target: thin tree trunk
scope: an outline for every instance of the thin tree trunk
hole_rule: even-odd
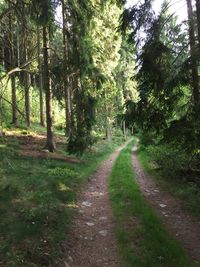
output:
[[[123,134],[126,139],[126,123],[124,119],[123,121]]]
[[[84,110],[82,100],[83,102],[83,96],[81,83],[80,78],[79,72],[76,76],[76,89],[75,93],[76,99],[76,106],[77,124],[77,132],[79,137],[80,135],[80,138],[84,136]]]
[[[11,77],[12,102],[12,125],[13,123],[15,127],[18,127],[18,121],[17,104],[16,88],[15,79],[15,73],[13,73]],[[9,14],[9,29],[10,53],[10,69],[13,69],[15,66],[15,60],[13,40],[13,27],[12,18],[12,14]]]
[[[18,124],[18,119],[17,104],[16,90],[15,75],[16,74],[12,74],[11,79],[12,96],[12,124],[16,127],[20,126]]]
[[[110,123],[109,118],[109,111],[107,101],[107,99],[106,88],[104,92],[105,98],[105,111],[106,119],[105,117],[106,122],[105,127],[106,133],[106,137],[107,141],[110,141],[108,142],[112,141],[112,136]]]
[[[186,0],[187,4],[188,17],[189,23],[189,38],[190,44],[191,62],[192,80],[193,97],[194,109],[195,113],[198,114],[199,104],[199,84],[198,71],[197,60],[196,56],[197,56],[195,44],[194,22],[193,15],[192,5],[191,0]]]
[[[5,45],[4,41],[1,43],[2,47],[2,65],[5,69],[6,68],[5,59]],[[3,40],[7,39],[5,37],[4,31],[3,33]]]
[[[65,130],[67,138],[68,137],[69,137],[71,133],[71,101],[69,83],[68,72],[68,65],[67,63],[68,59],[68,55],[67,36],[67,18],[66,20],[67,15],[66,4],[65,0],[62,0],[62,8],[63,26],[63,50],[64,66],[64,70],[66,70],[67,72],[64,76],[64,87],[65,105],[66,124],[66,130]]]
[[[47,134],[47,141],[46,146],[49,151],[52,152],[55,150],[55,146],[53,134],[52,115],[52,97],[51,82],[49,68],[50,55],[49,54],[49,33],[47,27],[43,27],[43,52],[44,64],[43,77],[44,87],[46,95],[46,114]]]
[[[19,68],[20,64],[20,41],[19,30],[19,26],[17,26],[17,65]]]
[[[30,74],[27,72],[25,72],[24,75],[24,81],[25,97],[25,107],[26,121],[27,127],[30,127],[30,82],[31,84],[30,79]],[[25,36],[24,43],[24,59],[26,63],[27,60],[27,47],[26,38]]]
[[[30,75],[31,74],[27,73],[25,75],[25,106],[26,122],[26,123],[29,128],[31,123],[30,120]]]
[[[197,16],[197,21],[198,35],[198,40],[199,54],[199,59],[200,57],[200,1],[198,0],[196,0],[196,4]]]
[[[38,25],[37,27],[37,50],[38,64],[39,80],[39,90],[40,106],[40,125],[44,127],[45,126],[44,119],[44,111],[43,94],[43,86],[42,71],[42,67],[40,55],[41,51],[40,42],[40,30]]]

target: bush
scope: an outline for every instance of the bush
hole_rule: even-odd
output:
[[[162,170],[164,173],[169,175],[174,174],[178,175],[179,174],[181,170],[186,169],[188,168],[190,160],[190,156],[186,154],[186,152],[177,146],[178,147],[173,146],[169,144],[162,144],[158,145],[150,145],[146,148],[152,160],[156,162]]]

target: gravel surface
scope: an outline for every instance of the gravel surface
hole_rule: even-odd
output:
[[[200,263],[200,222],[196,220],[193,216],[189,214],[182,209],[180,200],[179,200],[168,193],[162,190],[148,174],[143,171],[139,162],[137,155],[136,148],[133,148],[133,152],[132,159],[134,170],[136,174],[136,178],[141,190],[153,209],[157,211],[161,218],[164,223],[176,239],[182,243],[187,253],[192,259],[198,263]]]
[[[92,177],[90,177],[89,181],[83,190],[79,198],[78,205],[79,212],[74,221],[69,237],[68,242],[69,246],[68,251],[68,255],[63,266],[68,267],[80,266],[83,267],[102,267],[106,266],[113,267],[118,267],[122,266],[120,263],[119,252],[117,248],[117,242],[113,231],[114,227],[114,223],[108,193],[108,178],[113,165],[123,146],[112,154],[109,159],[105,161],[102,165]]]

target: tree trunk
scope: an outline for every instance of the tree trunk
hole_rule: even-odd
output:
[[[196,4],[197,16],[197,21],[198,35],[198,41],[199,53],[199,57],[197,58],[200,58],[200,1],[198,0],[196,0]]]
[[[27,127],[30,127],[30,82],[31,84],[30,79],[30,75],[28,71],[27,70],[24,74],[24,82],[25,98],[25,107],[26,123]],[[24,62],[26,62],[28,60],[27,55],[27,47],[26,36],[24,39]]]
[[[30,121],[30,76],[28,72],[25,75],[25,107],[26,121],[27,127],[30,127],[31,122]]]
[[[109,115],[109,111],[107,102],[107,98],[106,89],[104,90],[105,100],[105,114],[106,118],[105,119],[105,123],[106,137],[107,141],[110,141],[108,142],[112,141],[112,135],[110,122]]]
[[[65,0],[62,0],[62,8],[63,26],[63,53],[64,65],[64,69],[67,73],[64,76],[64,88],[65,106],[66,124],[66,136],[69,137],[71,133],[71,101],[69,84],[68,71],[68,63],[67,65],[68,59],[68,55],[67,36],[67,15],[66,4]]]
[[[193,98],[194,110],[196,114],[198,114],[199,104],[199,81],[198,74],[197,57],[195,42],[195,38],[194,23],[192,5],[191,0],[186,0],[187,4],[188,17],[189,23],[189,37],[190,45],[191,63],[192,79],[191,86],[192,84],[193,94]]]
[[[123,121],[123,134],[126,140],[126,123],[124,119]]]
[[[16,88],[15,79],[15,73],[13,73],[11,77],[12,102],[12,125],[13,123],[15,127],[18,127],[18,121],[17,104]],[[9,32],[10,50],[10,68],[11,70],[15,68],[15,57],[13,39],[13,27],[12,18],[12,14],[9,14]]]
[[[83,95],[81,83],[80,78],[79,72],[77,75],[76,73],[76,86],[75,93],[76,107],[77,125],[77,132],[79,137],[83,137],[84,135],[84,126],[85,128],[84,121],[84,114],[83,99]]]
[[[53,134],[52,117],[52,97],[51,82],[49,68],[50,57],[49,46],[49,33],[47,27],[43,27],[43,56],[44,62],[43,77],[44,87],[46,95],[46,114],[47,134],[47,141],[46,146],[49,151],[52,152],[55,150],[55,146]]]
[[[20,126],[18,124],[18,120],[17,105],[16,89],[15,76],[15,74],[12,74],[11,79],[12,96],[12,124],[16,127]]]
[[[25,84],[25,107],[26,117],[26,121],[27,127],[30,127],[30,78],[29,73],[26,73]]]
[[[3,68],[6,68],[5,59],[5,42],[4,44],[5,40],[6,40],[4,32],[2,33],[3,35],[3,40],[4,40],[2,43],[1,41],[2,53],[2,60],[1,65],[2,63]]]
[[[40,42],[40,30],[38,25],[37,27],[37,51],[38,65],[39,81],[39,90],[40,106],[40,125],[44,127],[45,126],[44,119],[44,111],[43,94],[43,85],[42,68],[41,59],[40,55],[41,51]]]

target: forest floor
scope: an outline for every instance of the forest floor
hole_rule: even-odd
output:
[[[50,153],[44,149],[45,145],[45,134],[37,132],[33,133],[24,131],[19,134],[9,130],[0,141],[0,228],[1,232],[0,243],[0,266],[4,267],[11,266],[57,266],[63,258],[63,254],[67,255],[61,266],[66,267],[81,266],[90,267],[107,266],[111,267],[118,266],[133,266],[124,264],[116,232],[116,226],[121,217],[122,225],[128,234],[128,238],[135,242],[130,249],[132,258],[132,251],[140,254],[143,259],[145,256],[150,265],[140,264],[134,266],[182,266],[199,266],[200,256],[200,223],[181,208],[180,201],[163,191],[148,174],[144,173],[137,159],[137,155],[133,153],[132,161],[134,168],[134,173],[131,164],[131,143],[128,147],[127,155],[123,160],[123,168],[117,163],[121,148],[117,150],[106,160],[108,156],[123,140],[111,145],[102,140],[80,157],[69,156],[66,151],[64,135],[56,135],[57,149],[56,153]],[[164,251],[169,264],[173,263],[171,256],[176,255],[176,262],[180,262],[183,252],[171,241],[171,237],[183,245],[187,254],[195,261],[197,265],[164,265],[160,252]],[[118,210],[118,219],[114,214],[112,192],[116,194],[114,201]],[[143,251],[140,243],[144,237],[149,247]],[[146,210],[155,210],[161,219],[159,223],[152,213]],[[135,208],[136,201],[138,201],[139,213],[132,216]],[[112,189],[109,184],[111,177],[116,184]],[[132,188],[136,180],[141,190]],[[157,241],[158,248],[149,252]],[[143,195],[150,206],[140,199]],[[127,239],[124,235],[120,236],[126,244]],[[121,170],[121,181],[116,177]],[[168,231],[163,230],[161,224],[165,225]],[[138,228],[138,223],[142,222],[142,229]],[[118,166],[117,172],[113,174],[113,170]],[[154,221],[156,226],[150,229]],[[146,223],[141,216],[146,216]],[[160,247],[166,244],[166,249]],[[104,161],[100,168],[96,168]],[[124,185],[130,179],[125,188]],[[146,232],[140,232],[144,228]],[[154,257],[156,264],[152,262]],[[136,233],[135,237],[131,231]],[[124,249],[128,250],[125,244]]]
[[[18,266],[22,267],[57,266],[63,256],[64,245],[63,244],[68,236],[68,229],[70,228],[73,216],[76,212],[77,208],[76,202],[78,193],[83,185],[105,159],[123,142],[123,138],[116,137],[115,141],[111,143],[101,139],[96,143],[82,155],[77,157],[68,154],[66,148],[66,141],[63,133],[56,134],[57,151],[53,154],[45,150],[45,133],[38,131],[33,128],[28,130],[24,129],[10,129],[6,131],[6,135],[0,138],[0,266],[5,267]]]
[[[46,148],[45,150],[46,138],[46,134],[44,133],[33,133],[29,134],[25,132],[25,134],[15,134],[14,135],[12,131],[7,131],[7,139],[8,137],[12,138],[16,138],[19,142],[20,146],[20,151],[19,156],[23,157],[38,158],[44,159],[46,158],[70,162],[73,163],[80,163],[80,161],[78,158],[71,156],[64,155],[63,151],[67,150],[66,149],[65,146],[65,136],[61,135],[57,135],[54,137],[56,145],[56,150],[54,153],[50,153]]]
[[[187,212],[182,209],[181,201],[162,189],[155,181],[151,176],[144,172],[138,159],[136,148],[134,148],[133,151],[132,159],[134,170],[136,174],[136,178],[141,190],[145,197],[152,207],[159,215],[169,231],[174,237],[176,239],[181,242],[187,253],[194,261],[200,264],[200,221],[193,216]]]

